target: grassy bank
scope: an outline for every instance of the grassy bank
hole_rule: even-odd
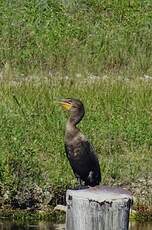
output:
[[[142,1],[138,0],[132,1],[119,1],[115,0],[105,1],[92,0],[68,1],[72,4],[61,4],[65,1],[55,1],[51,0],[47,1],[8,1],[2,0],[0,3],[1,18],[0,23],[1,36],[0,43],[0,67],[4,72],[9,67],[12,71],[17,71],[30,74],[39,71],[46,72],[52,74],[57,71],[64,75],[67,74],[73,75],[76,71],[86,74],[90,73],[99,74],[102,72],[120,72],[125,75],[135,75],[152,74],[152,17],[151,13],[152,9],[152,4],[151,0]]]
[[[135,203],[137,207],[147,207],[149,211],[152,204],[151,193],[151,186],[152,160],[151,156],[152,150],[152,109],[151,105],[152,97],[152,83],[149,81],[132,81],[100,79],[84,78],[73,79],[49,79],[45,81],[40,79],[21,81],[1,81],[0,86],[0,148],[0,167],[1,207],[10,206],[24,209],[28,207],[33,208],[44,208],[50,205],[54,206],[56,202],[61,203],[65,202],[63,196],[67,186],[73,186],[75,183],[75,179],[65,155],[64,150],[63,138],[66,119],[66,115],[56,103],[56,97],[60,96],[80,98],[85,104],[86,110],[86,115],[80,127],[94,145],[99,157],[101,167],[103,184],[114,185],[121,185],[130,189],[135,195]]]
[[[56,97],[76,97],[85,102],[86,110],[86,115],[80,127],[93,143],[98,154],[101,166],[103,184],[124,186],[132,191],[135,196],[135,206],[139,213],[147,213],[150,217],[152,203],[151,192],[152,161],[151,157],[152,149],[152,83],[151,79],[152,73],[152,0],[140,1],[105,1],[91,0],[69,1],[25,1],[1,1],[0,3],[0,29],[1,33],[0,44],[0,170],[0,207],[25,209],[27,208],[44,210],[57,204],[66,202],[64,196],[66,188],[75,184],[75,180],[70,167],[65,156],[63,139],[66,116],[56,103]]]

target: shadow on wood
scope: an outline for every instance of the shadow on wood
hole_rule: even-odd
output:
[[[66,230],[127,230],[129,222],[129,214],[130,208],[132,204],[132,198],[131,194],[127,191],[121,188],[113,188],[102,186],[98,186],[90,188],[79,190],[67,190],[66,199],[67,203],[66,224]]]

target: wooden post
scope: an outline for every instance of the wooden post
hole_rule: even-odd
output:
[[[119,188],[113,188],[101,186],[78,190],[67,190],[66,199],[67,203],[66,224],[66,230],[127,230],[129,222],[129,215],[130,207],[132,203],[132,198],[131,194],[127,191],[123,189]]]

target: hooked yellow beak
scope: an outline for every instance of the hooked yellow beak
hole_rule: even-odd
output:
[[[72,104],[67,102],[61,101],[58,103],[66,110],[70,110],[72,106]]]

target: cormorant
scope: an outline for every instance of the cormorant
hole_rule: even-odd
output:
[[[101,176],[99,162],[92,145],[90,143],[86,138],[80,131],[76,126],[81,120],[83,117],[85,113],[84,107],[83,103],[79,100],[77,99],[68,98],[64,99],[61,99],[59,102],[63,107],[65,110],[69,111],[70,115],[66,125],[64,144],[65,142],[65,149],[67,157],[73,170],[75,176],[79,182],[81,187],[82,183],[83,180],[83,184],[87,186],[93,186],[91,187],[98,185],[101,181]]]

